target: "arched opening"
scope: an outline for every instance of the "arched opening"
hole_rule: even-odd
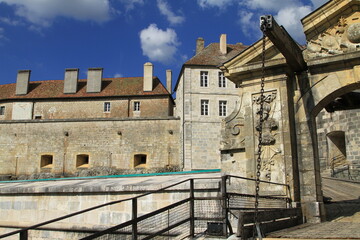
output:
[[[147,162],[147,155],[145,154],[137,154],[135,155],[134,156],[134,168],[146,168]]]
[[[80,154],[76,156],[76,167],[79,168],[88,168],[89,166],[89,155],[85,154]]]

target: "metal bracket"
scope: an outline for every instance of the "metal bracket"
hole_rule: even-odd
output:
[[[264,15],[260,17],[260,28],[263,32],[264,31],[267,29],[271,29],[273,26],[273,16],[271,15]]]

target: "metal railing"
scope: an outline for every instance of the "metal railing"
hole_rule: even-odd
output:
[[[23,240],[28,239],[29,231],[34,230],[39,230],[50,224],[59,222],[65,219],[94,211],[103,207],[119,204],[124,204],[131,205],[131,219],[106,229],[91,229],[94,233],[80,239],[150,239],[154,238],[158,239],[165,238],[180,238],[191,237],[206,232],[210,234],[226,236],[233,233],[231,225],[229,221],[229,214],[233,211],[248,209],[253,209],[254,205],[255,195],[249,190],[255,179],[227,175],[220,178],[193,178],[182,181],[160,189],[129,198],[110,202],[93,207],[57,218],[14,231],[6,234],[0,235],[0,238],[19,235],[19,239]],[[260,205],[263,209],[274,208],[289,208],[291,200],[289,186],[285,184],[281,184],[272,182],[260,181],[264,186],[264,191],[260,192]],[[157,194],[180,194],[176,197],[176,201],[168,204],[164,207],[156,209],[152,209],[147,212],[139,212],[139,203],[140,199],[150,195],[153,199]]]

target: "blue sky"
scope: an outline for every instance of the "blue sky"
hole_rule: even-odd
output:
[[[301,43],[306,43],[301,28],[300,19],[327,1],[325,0],[0,0],[0,84],[15,83],[17,71],[21,69],[32,69],[31,81],[64,79],[64,68],[80,68],[80,78],[86,78],[87,69],[93,67],[104,67],[103,77],[132,77],[143,76],[143,63],[151,61],[154,65],[154,74],[164,82],[166,69],[172,69],[174,84],[183,63],[194,55],[197,37],[203,37],[206,45],[212,42],[218,42],[221,33],[227,34],[227,43],[241,43],[249,45],[260,38],[261,34],[258,26],[259,16],[266,14],[272,14],[280,25],[284,25],[290,34]]]

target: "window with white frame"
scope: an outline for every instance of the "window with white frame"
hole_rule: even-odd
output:
[[[204,115],[209,115],[209,100],[201,100],[201,115],[206,116]]]
[[[222,88],[225,88],[226,86],[226,79],[223,72],[219,72],[218,75],[218,86]]]
[[[104,102],[104,112],[110,112],[110,105],[111,107],[110,103],[111,102]]]
[[[226,116],[227,114],[227,101],[219,101],[219,116]]]
[[[0,115],[5,115],[5,106],[0,106]]]
[[[208,87],[208,72],[206,71],[201,71],[200,74],[200,87]]]
[[[140,111],[140,103],[141,102],[138,101],[134,102],[134,111]]]

